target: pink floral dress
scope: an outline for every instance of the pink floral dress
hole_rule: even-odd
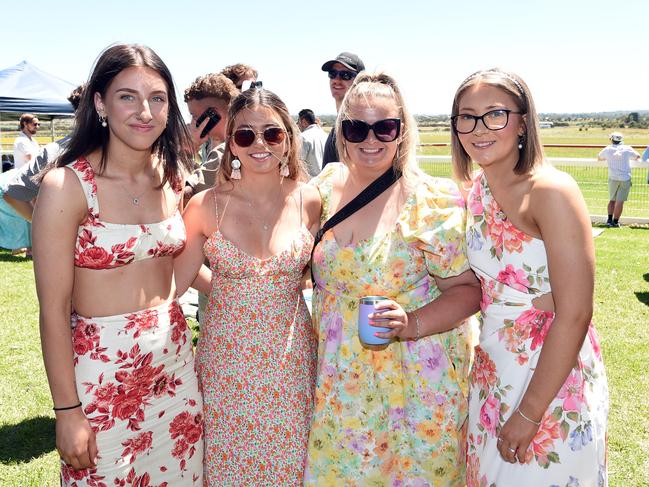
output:
[[[513,226],[492,196],[485,175],[481,173],[475,179],[468,198],[467,235],[469,262],[481,282],[483,292],[480,341],[475,351],[475,360],[470,378],[467,487],[549,486],[570,487],[590,487],[607,485],[606,455],[606,438],[608,403],[608,390],[598,339],[592,323],[582,347],[576,364],[557,396],[547,409],[538,432],[530,444],[524,465],[504,462],[497,449],[497,431],[515,410],[525,391],[536,366],[546,336],[552,324],[554,313],[537,309],[532,302],[536,297],[551,292],[546,251],[543,241],[527,235]]]
[[[128,486],[149,487],[202,486],[203,432],[202,401],[195,372],[191,333],[178,302],[175,300],[158,306],[121,315],[98,317],[85,317],[74,313],[71,320],[76,387],[85,414],[96,434],[99,459],[95,468],[76,471],[62,462],[61,469],[61,484],[67,487],[91,486],[96,487]],[[82,158],[69,166],[79,178],[88,202],[88,217],[79,228],[75,254],[75,266],[93,269],[100,273],[104,269],[127,265],[132,261],[170,255],[183,248],[185,237],[184,225],[178,213],[163,222],[141,225],[120,224],[104,222],[100,219],[94,174],[88,161]]]
[[[244,252],[217,230],[205,243],[204,250],[212,270],[211,291],[197,349],[197,362],[204,395],[205,427],[205,484],[213,487],[280,486],[302,486],[309,426],[313,409],[316,357],[316,343],[308,310],[301,291],[302,275],[310,259],[314,236],[301,224],[290,247],[270,258],[261,260]]]

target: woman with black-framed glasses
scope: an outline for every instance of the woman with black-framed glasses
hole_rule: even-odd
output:
[[[606,431],[608,400],[606,379],[596,332],[591,322],[594,281],[594,253],[589,216],[576,181],[545,163],[539,137],[539,126],[533,100],[525,83],[516,75],[495,69],[474,73],[461,84],[453,101],[452,132],[453,161],[458,177],[465,182],[467,193],[467,237],[469,262],[482,284],[481,334],[470,379],[468,443],[467,448],[467,486],[474,487],[485,485],[606,485]],[[474,162],[481,168],[474,174],[470,171]]]
[[[216,186],[198,194],[191,199],[183,216],[187,230],[187,245],[176,261],[176,281],[181,292],[190,284],[204,259],[209,259],[212,272],[212,284],[197,349],[197,366],[203,390],[205,419],[205,483],[210,486],[250,486],[255,485],[302,486],[308,434],[313,407],[316,359],[316,343],[308,310],[301,291],[302,277],[309,262],[320,211],[318,191],[303,183],[305,173],[299,160],[299,134],[285,104],[273,93],[256,84],[231,101],[226,128],[226,146]]]
[[[463,229],[464,211],[458,187],[450,180],[430,178],[417,168],[414,150],[417,129],[394,79],[387,75],[360,73],[343,101],[335,134],[342,163],[331,163],[310,183],[317,187],[323,203],[321,222],[326,230],[314,250],[312,264],[314,281],[313,320],[319,340],[316,406],[310,435],[305,485],[464,485],[464,425],[467,412],[466,393],[470,352],[470,329],[464,320],[479,308],[479,286],[466,261]],[[368,203],[331,228],[342,208],[354,202],[360,193]],[[384,298],[372,313],[359,316],[360,299],[369,296]],[[359,340],[359,323],[367,318],[375,327],[371,337]]]

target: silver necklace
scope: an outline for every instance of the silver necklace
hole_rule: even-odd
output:
[[[151,188],[147,188],[142,192],[138,195],[133,195],[122,186],[122,188],[127,195],[128,195],[131,200],[131,203],[136,206],[138,206],[140,202],[140,198]]]

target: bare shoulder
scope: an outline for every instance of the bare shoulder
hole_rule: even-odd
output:
[[[296,196],[301,197],[302,203],[302,209],[308,220],[308,227],[311,228],[320,221],[321,207],[321,200],[320,193],[316,187],[310,184],[298,183],[296,190],[299,194]]]
[[[565,172],[558,170],[549,164],[546,164],[535,172],[532,178],[530,191],[532,202],[536,205],[555,204],[575,198],[581,199],[582,198],[580,189],[573,177]]]
[[[42,207],[46,201],[48,206],[56,205],[54,207],[60,210],[73,211],[78,211],[80,215],[85,215],[87,208],[87,204],[81,183],[73,171],[61,166],[48,171],[42,181],[40,186],[38,200],[42,202]]]

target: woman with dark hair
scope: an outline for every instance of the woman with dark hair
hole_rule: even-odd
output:
[[[42,348],[56,415],[56,441],[62,464],[62,485],[202,485],[202,405],[194,364],[191,335],[177,301],[173,278],[173,256],[183,248],[186,232],[178,209],[182,187],[181,170],[189,167],[190,157],[181,150],[189,144],[168,68],[150,48],[137,45],[113,45],[100,55],[84,91],[70,143],[53,168],[44,176],[34,214],[34,264],[39,301]]]
[[[217,185],[192,197],[183,216],[187,230],[187,245],[176,261],[176,281],[180,292],[190,284],[205,257],[209,259],[212,271],[212,284],[197,350],[197,361],[204,398],[205,426],[205,482],[211,486],[250,486],[255,485],[302,486],[308,431],[312,413],[316,358],[316,345],[310,318],[301,290],[302,275],[309,262],[320,210],[319,198],[316,189],[302,183],[304,173],[299,162],[299,135],[284,103],[270,91],[253,86],[233,100],[227,118],[225,151]]]
[[[468,487],[529,485],[602,486],[607,484],[606,459],[607,385],[599,344],[592,322],[594,279],[594,251],[589,216],[578,186],[570,176],[545,163],[539,135],[538,118],[529,89],[519,76],[496,69],[475,72],[458,87],[452,106],[452,146],[455,171],[467,188],[467,235],[469,263],[481,282],[483,295],[481,305],[481,333],[470,378],[467,478]],[[472,175],[472,163],[481,168]]]

